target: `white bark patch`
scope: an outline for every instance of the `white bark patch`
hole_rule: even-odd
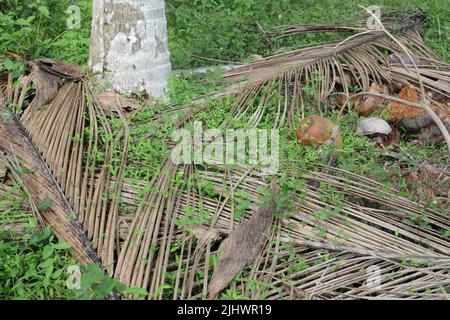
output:
[[[167,79],[171,69],[167,40],[167,25],[165,15],[164,0],[94,0],[92,29],[89,66],[91,71],[117,91],[127,93],[145,92],[155,97],[159,97],[165,94],[167,90]]]

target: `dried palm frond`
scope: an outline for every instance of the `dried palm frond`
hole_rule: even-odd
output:
[[[70,216],[73,212],[66,200],[44,161],[36,151],[29,138],[15,117],[6,110],[4,101],[0,95],[0,111],[3,117],[9,117],[0,121],[0,148],[6,160],[10,163],[17,163],[29,172],[20,175],[20,182],[30,194],[31,200],[37,206],[43,203],[47,204],[43,209],[39,211],[46,223],[52,225],[55,234],[63,240],[71,244],[74,251],[79,261],[83,263],[91,263],[97,261],[97,257],[85,235],[81,226],[74,221],[70,221]]]
[[[53,188],[59,188],[59,192],[53,191],[49,197],[54,197],[50,211],[56,207],[55,202],[59,201],[64,204],[63,213],[66,219],[73,218],[82,225],[80,229],[87,232],[87,236],[98,253],[102,263],[112,275],[115,253],[118,218],[119,195],[122,183],[123,168],[125,164],[128,135],[128,128],[121,109],[113,110],[123,123],[122,131],[114,132],[103,109],[99,108],[90,85],[79,68],[70,65],[46,59],[27,62],[31,69],[30,74],[22,77],[13,90],[11,77],[4,78],[2,87],[8,98],[7,102],[18,112],[25,108],[19,123],[14,121],[14,127],[2,122],[5,132],[2,149],[12,156],[19,151],[9,147],[8,143],[14,141],[19,145],[16,139],[11,140],[19,132],[29,144],[28,148],[34,152],[33,158],[23,152],[18,159],[27,162],[28,168],[34,168],[36,160],[45,166],[47,181],[51,176]],[[34,196],[45,195],[44,185],[38,180],[24,179],[24,184]],[[44,216],[45,220],[57,230],[59,222]],[[120,162],[114,162],[113,155],[118,149]],[[56,234],[64,239],[64,229]],[[75,247],[78,245],[66,240]],[[95,176],[99,180],[94,184]],[[112,176],[117,177],[113,183]],[[30,102],[27,107],[25,101]]]
[[[285,25],[272,28],[272,30],[268,32],[268,35],[273,38],[280,38],[301,35],[305,33],[317,32],[321,33],[331,31],[366,31],[374,30],[369,28],[366,10],[360,10],[360,11],[346,18],[341,16],[341,23],[327,24],[301,25]],[[387,7],[379,7],[383,12],[383,25],[390,31],[404,31],[410,29],[420,29],[424,21],[428,20],[428,18],[422,11],[406,12],[400,12],[397,10],[392,10]],[[376,25],[371,26],[376,28]]]
[[[116,266],[115,274],[119,279],[136,287],[145,287],[149,280],[150,271],[156,259],[154,250],[153,249],[158,241],[158,233],[163,230],[167,233],[173,232],[173,225],[175,220],[172,215],[176,190],[169,192],[174,177],[177,171],[177,166],[168,161],[162,167],[161,171],[152,184],[152,191],[148,192],[145,196],[137,210],[126,241],[121,249]],[[159,249],[161,254],[165,253],[164,246]],[[159,263],[162,263],[163,257],[159,257]],[[169,230],[169,224],[172,224],[171,232]],[[162,230],[162,223],[166,223]]]
[[[446,271],[450,265],[450,245],[444,233],[450,229],[448,212],[443,213],[428,209],[424,203],[416,203],[396,195],[397,190],[390,190],[373,180],[338,169],[326,168],[327,173],[315,172],[291,172],[290,176],[305,182],[305,189],[292,189],[290,196],[294,201],[286,216],[278,216],[263,250],[252,265],[244,269],[245,275],[234,280],[230,285],[243,294],[257,299],[263,297],[274,299],[312,299],[389,298],[412,299],[424,297],[445,299],[450,279]],[[211,264],[211,256],[221,255],[216,249],[221,240],[228,237],[240,224],[234,220],[236,203],[231,195],[243,192],[250,201],[244,218],[246,222],[256,214],[264,200],[264,193],[260,189],[268,186],[266,179],[254,171],[250,172],[246,169],[229,171],[224,168],[217,167],[190,173],[196,181],[210,183],[216,196],[212,198],[203,194],[194,183],[189,188],[182,188],[169,196],[170,211],[156,208],[161,216],[153,216],[153,221],[159,221],[159,232],[155,228],[155,222],[150,222],[154,233],[152,242],[145,242],[150,248],[143,257],[148,265],[146,281],[132,283],[148,289],[152,299],[172,298],[180,299],[205,297],[212,284],[211,270],[218,267]],[[135,206],[140,204],[135,201],[137,190],[127,186],[124,197],[130,199],[129,204]],[[373,269],[380,273],[380,287],[371,287],[368,280]],[[334,200],[337,194],[344,199],[339,205]],[[174,283],[168,286],[168,274],[172,274]],[[191,222],[195,225],[182,225],[181,221]],[[131,252],[132,247],[129,242],[126,252]],[[145,273],[141,270],[137,277],[141,278]],[[142,263],[137,259],[134,265],[138,266]],[[142,229],[141,235],[150,234]],[[124,235],[131,231],[124,228]],[[134,219],[123,215],[122,219]],[[140,269],[134,269],[133,276]],[[328,191],[333,187],[333,195]],[[236,255],[246,255],[245,251]],[[320,189],[325,184],[329,187]]]
[[[321,103],[333,95],[342,94],[349,97],[350,85],[357,86],[365,93],[372,83],[394,84],[398,86],[409,84],[418,87],[420,82],[424,83],[427,89],[433,92],[449,94],[444,84],[450,81],[450,66],[442,61],[423,43],[419,31],[424,18],[422,13],[416,12],[397,19],[390,15],[384,16],[383,23],[386,29],[394,33],[397,39],[395,41],[384,32],[368,29],[363,23],[353,29],[362,31],[342,40],[320,44],[267,57],[224,73],[222,77],[225,87],[225,91],[212,94],[207,98],[212,98],[225,94],[237,95],[231,115],[239,118],[246,114],[252,115],[249,121],[249,126],[257,126],[269,104],[275,102],[277,106],[275,127],[281,127],[286,120],[292,129],[294,125],[294,115],[305,112],[304,97],[306,88],[313,89],[317,104],[316,111],[321,114],[325,111]],[[387,55],[402,52],[399,42],[422,61],[419,67],[420,79],[412,65],[399,66],[390,63]],[[316,26],[300,26],[285,27],[277,30],[275,34],[280,37],[312,31],[328,31],[332,29],[349,29],[338,25]],[[202,100],[200,105],[187,113],[187,117],[208,108],[208,103]]]

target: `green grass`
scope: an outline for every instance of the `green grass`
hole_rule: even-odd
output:
[[[372,5],[374,1],[351,1],[329,0],[319,1],[275,0],[166,0],[166,13],[168,21],[169,44],[173,68],[178,69],[215,64],[219,63],[198,57],[228,61],[243,61],[251,54],[268,55],[272,51],[258,30],[257,22],[266,30],[272,27],[287,24],[301,24],[341,22],[359,9],[358,4],[367,6]],[[0,6],[8,3],[14,5],[13,10],[8,6],[0,14],[0,51],[13,50],[32,58],[45,57],[61,60],[86,66],[89,52],[89,37],[91,25],[91,0],[84,0],[75,2],[81,9],[81,29],[67,30],[66,21],[69,16],[66,10],[72,2],[68,0],[33,0],[25,2],[21,0],[0,0]],[[450,60],[450,53],[448,44],[450,35],[450,10],[446,0],[423,1],[381,0],[374,4],[398,10],[421,9],[431,17],[425,26],[424,34],[426,43],[438,53],[445,60]],[[323,35],[314,34],[291,38],[274,42],[276,48],[300,46],[334,38],[331,33]]]
[[[367,6],[374,4],[400,10],[421,9],[429,15],[430,19],[425,26],[425,40],[443,59],[448,60],[450,56],[448,43],[450,34],[450,10],[446,0],[417,1],[387,0],[375,1],[354,1],[326,0],[322,1],[270,0],[195,0],[187,2],[182,0],[166,0],[169,29],[169,46],[171,51],[173,67],[177,69],[216,63],[198,58],[202,57],[227,61],[243,61],[251,54],[255,53],[263,55],[270,55],[270,48],[258,30],[257,22],[266,30],[275,26],[290,24],[305,24],[339,22],[345,21],[349,16],[359,10],[358,4]],[[274,42],[277,48],[293,46],[300,46],[331,39],[333,34],[318,35],[312,34]]]
[[[86,65],[89,51],[89,43],[91,12],[91,0],[77,1],[76,3],[81,9],[81,15],[82,21],[80,29],[67,30],[67,19],[69,15],[66,11],[69,6],[74,3],[69,0],[33,0],[29,1],[17,0],[0,0],[0,6],[4,5],[5,9],[0,11],[0,54],[9,49],[29,58],[45,57],[59,60],[63,60],[72,63],[82,65]]]

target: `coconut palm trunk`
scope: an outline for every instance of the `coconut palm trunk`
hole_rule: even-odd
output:
[[[161,97],[167,92],[167,79],[171,69],[167,37],[167,26],[164,0],[94,0],[89,66],[91,71],[101,80],[116,91],[124,93],[138,93],[145,92],[154,97]]]

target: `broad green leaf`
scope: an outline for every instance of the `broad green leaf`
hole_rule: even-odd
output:
[[[66,250],[72,247],[71,246],[69,243],[64,242],[60,242],[54,245],[53,246],[54,249],[61,250]]]
[[[49,11],[47,7],[45,6],[40,6],[38,9],[40,13],[47,17],[49,17]]]
[[[128,288],[126,291],[127,294],[134,295],[147,296],[148,294],[148,293],[145,289],[139,288]]]

